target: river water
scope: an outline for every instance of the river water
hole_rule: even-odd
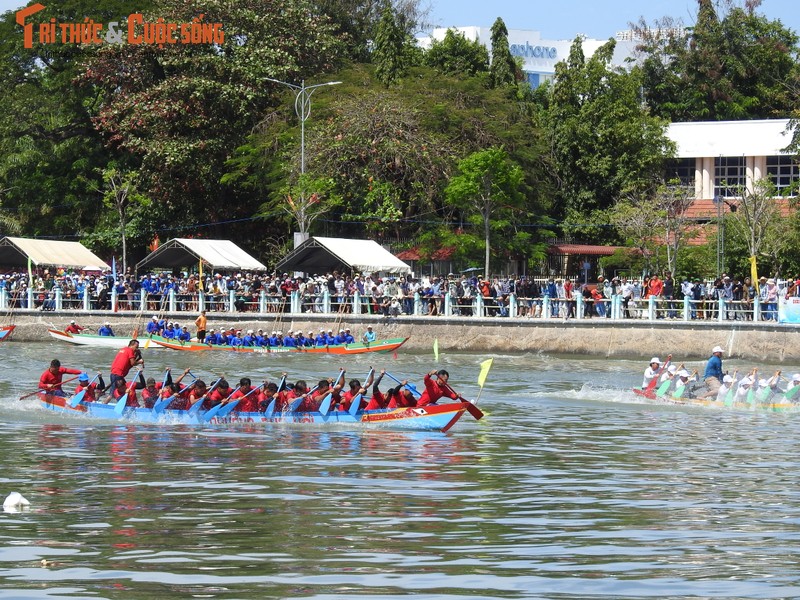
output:
[[[203,428],[130,425],[54,415],[16,398],[31,389],[51,358],[58,356],[65,365],[109,372],[110,351],[42,343],[9,342],[0,346],[0,497],[17,490],[32,502],[29,511],[0,513],[0,598],[383,598],[410,596],[458,600],[478,598],[800,598],[800,495],[797,484],[800,415],[751,413],[646,404],[626,390],[640,383],[645,362],[536,355],[496,355],[480,404],[488,415],[479,423],[467,416],[448,433],[402,433],[288,425],[250,431]],[[158,379],[166,365],[178,370],[189,366],[208,379],[223,372],[228,378],[278,376],[283,369],[310,380],[337,373],[340,363],[328,356],[200,355],[159,350],[146,353],[147,372]],[[348,377],[381,366],[400,376],[420,375],[434,366],[432,355],[401,353],[396,356],[358,356],[347,361]],[[450,354],[439,357],[457,390],[474,397],[482,354]]]

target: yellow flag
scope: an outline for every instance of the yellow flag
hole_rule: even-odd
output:
[[[751,277],[751,281],[755,288],[757,297],[760,294],[759,283],[757,272],[757,265],[755,256],[750,256],[749,261],[750,259]]]
[[[436,362],[440,361],[439,360],[438,339],[439,338],[435,338],[433,344],[433,351],[435,359]]]
[[[203,262],[201,259],[199,262],[199,276],[198,289],[203,292]]]
[[[489,372],[491,368],[493,362],[493,358],[491,358],[481,363],[481,370],[478,379],[478,384],[482,390]]]

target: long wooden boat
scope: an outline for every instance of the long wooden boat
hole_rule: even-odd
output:
[[[800,412],[800,404],[792,400],[800,396],[793,394],[787,397],[785,393],[778,394],[764,401],[756,400],[752,402],[748,401],[735,401],[731,402],[708,398],[700,398],[676,397],[666,394],[659,398],[653,390],[643,390],[639,388],[633,388],[633,392],[637,395],[659,404],[664,404],[743,411],[790,412]]]
[[[392,352],[401,347],[409,338],[395,338],[366,343],[359,342],[350,344],[325,346],[303,347],[268,347],[246,346],[210,345],[194,341],[188,341],[183,343],[154,337],[153,342],[161,347],[184,351],[218,351],[265,354],[294,353],[347,355],[374,352]]]
[[[0,342],[5,340],[10,339],[11,335],[15,328],[15,325],[9,325],[5,326],[0,326]]]
[[[100,420],[169,424],[236,427],[266,427],[277,424],[320,425],[336,424],[395,430],[436,431],[447,432],[469,409],[466,402],[429,405],[422,407],[362,411],[352,415],[347,412],[334,410],[325,415],[319,412],[302,412],[276,413],[269,417],[263,412],[233,412],[221,418],[215,416],[206,421],[202,411],[192,415],[189,410],[178,410],[166,409],[159,413],[147,408],[126,407],[120,416],[115,410],[115,405],[98,402],[82,402],[73,408],[69,403],[69,398],[48,394],[38,394],[38,400],[44,408],[61,414],[82,415]]]
[[[106,347],[118,349],[126,345],[131,338],[116,336],[104,336],[83,333],[77,334],[73,334],[54,329],[48,329],[48,334],[54,339],[76,345],[83,345],[97,347]],[[141,344],[141,348],[147,347],[152,348],[161,348],[156,342],[162,338],[154,335],[151,339],[151,343],[147,344],[148,337],[139,337]]]

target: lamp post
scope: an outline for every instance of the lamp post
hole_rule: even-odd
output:
[[[724,267],[724,232],[723,209],[723,205],[724,201],[722,195],[717,195],[712,199],[717,208],[717,263],[716,265],[717,277],[721,277]]]
[[[295,102],[294,107],[301,124],[301,177],[305,172],[305,122],[310,115],[311,109],[311,96],[317,88],[341,84],[342,82],[336,81],[306,86],[303,79],[300,86],[294,84],[270,78],[265,78],[266,80],[289,87],[295,93]]]

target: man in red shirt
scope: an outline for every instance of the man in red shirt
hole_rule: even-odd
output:
[[[65,329],[65,333],[72,334],[80,334],[85,328],[77,324],[76,324],[75,320],[71,320],[69,325]]]
[[[214,390],[205,399],[201,408],[204,410],[208,410],[223,401],[229,398],[234,390],[230,388],[228,383],[225,379],[221,379]]]
[[[251,380],[245,377],[240,380],[240,384],[237,390],[232,393],[229,397],[229,402],[240,400],[239,404],[235,407],[237,412],[257,412],[259,409],[259,404],[264,398],[262,393],[251,385]]]
[[[73,392],[76,394],[86,389],[84,400],[88,402],[95,402],[106,386],[101,375],[98,376],[97,383],[90,383],[90,381],[87,373],[82,373],[78,379],[78,384]]]
[[[134,339],[130,341],[126,347],[119,350],[111,366],[110,373],[110,385],[112,389],[116,389],[115,382],[119,379],[124,380],[127,375],[132,368],[137,365],[143,366],[144,362],[139,349],[139,341]]]
[[[63,367],[58,359],[53,359],[50,364],[47,370],[41,374],[38,387],[39,389],[58,396],[66,396],[61,387],[64,374],[71,374],[80,375],[82,371]]]
[[[442,369],[438,371],[432,371],[424,377],[425,390],[417,401],[417,406],[424,406],[430,404],[435,404],[440,398],[445,397],[455,400],[464,400],[448,384],[449,374],[446,370]],[[431,378],[437,377],[436,382]]]

